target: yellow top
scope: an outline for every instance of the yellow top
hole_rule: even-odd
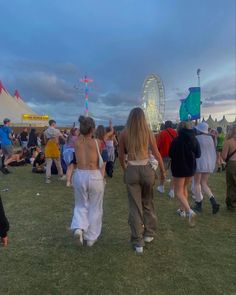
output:
[[[49,139],[46,145],[45,150],[45,157],[48,158],[59,158],[60,156],[60,152],[59,145],[55,139],[54,137],[53,139]]]

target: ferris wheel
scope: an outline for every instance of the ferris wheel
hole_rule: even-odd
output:
[[[159,76],[158,76],[154,74],[150,74],[145,80],[143,84],[142,93],[142,107],[144,111],[147,120],[150,127],[153,131],[159,129],[164,120],[165,108],[165,97],[164,86],[162,81]]]

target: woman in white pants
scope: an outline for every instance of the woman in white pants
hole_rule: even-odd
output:
[[[195,206],[193,209],[198,212],[202,212],[202,207],[203,193],[205,193],[208,197],[212,207],[212,214],[216,214],[219,210],[220,205],[216,201],[214,196],[211,190],[208,185],[208,179],[210,174],[214,172],[216,161],[216,155],[214,142],[212,136],[208,132],[208,124],[204,122],[198,124],[195,128],[197,132],[197,136],[196,137],[199,143],[201,150],[201,157],[197,159],[197,166],[196,173],[194,176],[194,194],[196,198],[195,201]]]
[[[100,141],[92,138],[93,133],[95,129],[95,124],[93,119],[89,117],[80,116],[79,120],[80,124],[80,135],[75,147],[75,152],[77,164],[77,168],[74,173],[72,182],[74,187],[75,203],[74,214],[72,219],[71,228],[73,230],[75,238],[78,240],[79,244],[83,244],[84,239],[89,247],[94,245],[101,232],[102,225],[103,205],[104,185],[103,176],[101,171],[104,171],[102,165],[102,161],[100,153]]]

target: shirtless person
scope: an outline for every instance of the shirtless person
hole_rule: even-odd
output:
[[[74,236],[77,238],[79,243],[83,245],[83,239],[87,241],[87,246],[93,246],[101,232],[102,224],[104,185],[102,171],[104,171],[102,166],[103,164],[100,153],[100,141],[93,139],[93,133],[95,129],[95,123],[93,119],[89,117],[80,116],[79,120],[80,124],[80,135],[78,141],[76,142],[75,149],[77,168],[74,173],[72,182],[73,182],[75,202],[74,214],[72,220],[71,228],[74,232]]]

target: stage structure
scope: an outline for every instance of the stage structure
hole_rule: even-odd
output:
[[[155,131],[160,129],[160,125],[164,122],[165,108],[165,95],[164,86],[162,81],[158,75],[152,74],[145,79],[142,90],[142,107],[151,130]]]

